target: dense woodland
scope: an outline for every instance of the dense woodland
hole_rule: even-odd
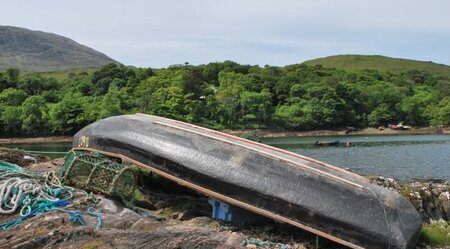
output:
[[[341,70],[299,64],[282,67],[241,65],[231,61],[195,66],[185,64],[171,66],[165,69],[134,68],[112,64],[107,65],[91,74],[85,72],[69,74],[66,80],[58,80],[39,74],[24,74],[14,68],[0,73],[0,136],[27,136],[64,134],[69,135],[95,120],[115,115],[138,112],[159,115],[198,124],[216,129],[261,128],[296,130],[333,129],[347,126],[362,127],[384,125],[401,122],[411,126],[450,125],[450,79],[444,76],[435,76],[416,70],[400,73],[380,72],[372,70],[365,70],[354,73]]]

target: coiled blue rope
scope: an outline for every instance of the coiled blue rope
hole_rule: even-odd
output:
[[[24,216],[22,216],[17,219],[9,221],[2,223],[0,223],[0,229],[4,230],[8,230],[17,225],[23,223],[21,222],[35,215],[40,214],[57,207],[61,207],[69,205],[69,202],[66,200],[58,200],[56,201],[43,203],[39,204],[37,208],[33,209],[31,212]]]
[[[29,178],[44,180],[46,181],[40,185],[39,188],[32,192],[16,197],[20,205],[17,206],[20,208],[20,217],[14,220],[8,221],[0,224],[0,230],[8,230],[32,216],[46,212],[53,211],[60,211],[69,214],[69,221],[73,223],[78,223],[82,225],[87,225],[86,221],[79,210],[69,210],[61,208],[69,204],[68,200],[73,198],[74,194],[73,193],[74,189],[63,185],[57,177],[54,183],[55,177],[52,173],[43,175],[30,171],[25,170],[19,166],[2,161],[0,161],[0,178],[4,178],[19,175]],[[88,214],[97,218],[96,230],[102,228],[102,215],[95,209],[90,207],[86,210]],[[13,188],[10,192],[11,194],[5,195],[0,207],[5,207],[12,209],[10,202],[11,198],[17,193],[17,189]],[[93,195],[83,191],[95,204],[97,201]],[[36,194],[40,194],[36,198]]]

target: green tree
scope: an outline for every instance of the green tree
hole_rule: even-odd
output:
[[[22,111],[20,117],[22,121],[22,129],[27,133],[33,135],[39,134],[43,134],[47,132],[46,130],[48,121],[48,109],[44,98],[40,96],[31,96],[24,101],[22,105]]]
[[[12,106],[20,106],[22,103],[27,97],[27,95],[25,91],[18,89],[12,88],[8,88],[0,92],[0,103],[1,105]]]
[[[8,79],[10,86],[15,86],[19,80],[20,70],[16,68],[10,68],[6,71],[8,78]]]
[[[383,104],[387,105],[390,109],[395,111],[397,106],[406,96],[406,89],[399,87],[392,83],[386,82],[378,82],[374,85],[369,86],[365,89],[365,93],[368,97],[368,110],[372,110]]]
[[[175,86],[171,86],[166,88],[161,88],[159,89],[151,95],[151,113],[162,116],[181,119],[187,114],[185,107],[187,106],[185,101],[187,96],[183,95],[183,90],[179,87]]]
[[[125,83],[118,84],[117,87],[121,87],[121,85],[125,85],[131,77],[135,79],[136,75],[133,70],[129,70],[129,68],[123,66],[119,66],[115,64],[109,64],[104,66],[99,70],[94,72],[92,78],[93,89],[93,93],[98,96],[106,94],[108,91],[111,83],[115,80],[121,80]]]
[[[393,119],[393,115],[392,111],[389,106],[385,104],[381,104],[381,105],[374,109],[368,116],[368,121],[370,126],[375,127],[382,125],[386,125],[394,121]]]
[[[344,102],[343,110],[340,112],[344,115],[343,119],[343,123],[348,126],[348,125],[353,126],[360,126],[358,127],[364,126],[368,123],[365,122],[365,115],[367,112],[368,108],[366,104],[366,98],[358,85],[354,84],[346,83],[339,83],[336,87],[336,93]]]
[[[305,103],[288,105],[282,105],[277,107],[275,113],[275,118],[280,126],[290,129],[299,130],[308,130],[316,127],[316,122],[313,117],[315,114],[315,109],[310,103],[306,102]]]
[[[308,86],[305,97],[305,101],[303,101],[303,106],[313,107],[312,117],[315,122],[319,127],[334,128],[338,127],[343,126],[343,119],[345,115],[343,114],[345,103],[336,93],[334,89],[324,84],[308,84]]]
[[[67,94],[62,100],[62,101],[52,106],[49,113],[50,121],[53,131],[62,134],[72,134],[77,131],[84,126],[88,124],[84,118],[83,111],[84,113],[84,107],[86,104],[85,98],[79,94]]]
[[[429,122],[430,124],[435,126],[442,125],[450,125],[450,97],[445,97],[438,103],[434,105],[430,105],[426,107],[423,115],[428,117]]]
[[[0,123],[2,123],[4,133],[10,135],[15,135],[20,133],[22,124],[21,121],[21,107],[19,106],[8,106],[1,112],[0,119]]]
[[[100,116],[100,118],[111,117],[109,116],[119,115],[124,113],[121,107],[122,103],[121,97],[118,90],[117,86],[113,85],[112,84],[109,88],[109,89],[107,94],[103,96],[101,106],[102,106],[102,110]]]
[[[404,98],[401,103],[400,107],[405,116],[405,121],[412,125],[428,125],[428,120],[425,113],[426,107],[432,103],[434,99],[434,95],[430,87],[426,86],[419,86],[414,89],[414,95]]]
[[[242,111],[242,115],[244,119],[251,122],[255,122],[258,127],[262,124],[267,124],[271,116],[272,112],[272,106],[271,95],[269,91],[266,89],[259,93],[255,92],[244,92],[240,94],[241,100],[240,99]]]
[[[218,103],[219,103],[219,107],[222,111],[222,122],[229,126],[236,124],[240,117],[239,113],[240,111],[240,96],[243,91],[251,89],[253,82],[252,78],[247,75],[244,75],[240,73],[230,72],[221,72],[219,75],[219,88],[216,94],[216,98]]]

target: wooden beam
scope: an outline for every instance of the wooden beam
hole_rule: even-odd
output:
[[[99,150],[94,148],[84,147],[77,147],[72,150],[97,152],[112,157],[119,158],[123,161],[133,164],[143,169],[151,171],[167,179],[199,192],[207,196],[210,196],[227,203],[250,211],[257,214],[279,221],[290,224],[297,227],[315,234],[348,247],[356,249],[364,249],[364,248],[342,239],[301,223],[273,213],[269,211],[252,205],[221,194],[198,185],[174,176],[149,165],[144,164],[121,154]]]

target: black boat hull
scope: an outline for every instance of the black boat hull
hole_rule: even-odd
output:
[[[185,123],[159,117],[139,114],[113,117],[98,121],[84,128],[74,136],[73,149],[98,151],[111,156],[116,156],[205,194],[276,220],[288,223],[353,248],[412,248],[417,240],[421,224],[421,218],[411,204],[398,194],[371,184],[364,178],[336,167],[283,150]]]

